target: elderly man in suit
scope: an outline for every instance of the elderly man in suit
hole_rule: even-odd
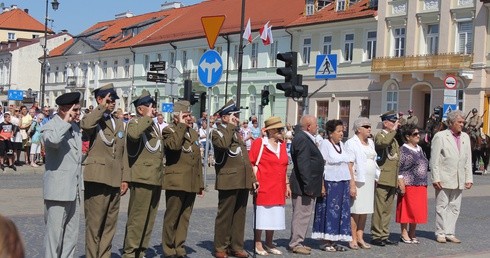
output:
[[[395,111],[389,111],[380,116],[383,124],[383,129],[377,133],[374,140],[375,144],[375,148],[378,154],[378,159],[377,161],[381,171],[380,176],[375,188],[374,212],[372,216],[372,223],[371,227],[372,239],[371,243],[378,246],[395,245],[399,243],[389,239],[389,229],[391,217],[398,181],[399,161],[400,155],[398,142],[395,138],[399,124]]]
[[[123,258],[136,257],[143,257],[148,247],[153,227],[159,204],[161,193],[163,174],[163,148],[162,137],[152,120],[156,113],[155,109],[156,103],[147,90],[143,90],[142,94],[132,102],[133,103],[139,116],[131,120],[127,126],[127,136],[124,158],[123,156],[124,167],[123,182],[129,182],[130,196],[128,211],[128,216],[123,251]]]
[[[311,248],[303,244],[306,234],[314,209],[316,198],[322,196],[325,192],[322,186],[323,182],[323,174],[325,162],[322,155],[315,142],[315,138],[318,128],[317,119],[311,115],[306,115],[301,118],[300,123],[301,129],[296,131],[292,142],[291,151],[291,155],[294,167],[289,180],[292,193],[292,200],[293,212],[291,224],[291,234],[289,246],[290,251],[300,254],[307,255],[311,254]]]
[[[456,110],[449,113],[447,117],[448,129],[436,133],[432,141],[430,165],[433,185],[436,191],[436,229],[435,233],[437,242],[442,243],[450,242],[457,243],[462,243],[455,235],[455,228],[460,210],[463,189],[470,189],[473,183],[470,140],[468,134],[462,132],[465,122],[463,111]]]
[[[123,172],[121,163],[124,146],[124,126],[122,121],[118,118],[114,118],[111,114],[115,106],[115,100],[119,98],[111,82],[93,91],[95,97],[98,105],[93,111],[85,115],[81,121],[81,128],[90,141],[90,145],[85,162],[84,177],[84,208],[86,224],[85,239],[86,237],[86,258],[111,257],[112,240],[115,234],[119,210],[120,196],[125,193],[128,187],[127,182],[122,182],[122,176]]]
[[[75,117],[80,114],[80,106],[79,102],[82,95],[78,92],[72,92],[61,95],[56,99],[56,103],[59,107],[57,115],[42,127],[42,137],[45,147],[47,160],[45,166],[43,195],[44,199],[46,231],[45,236],[45,250],[44,257],[73,257],[78,240],[79,219],[80,192],[83,188],[83,182],[81,165],[82,159],[82,145],[80,128],[74,121]]]
[[[164,219],[162,238],[162,244],[165,257],[176,257],[174,258],[186,257],[185,244],[189,222],[195,200],[198,193],[202,193],[204,186],[202,171],[202,162],[199,143],[199,137],[196,131],[192,129],[192,123],[190,115],[190,103],[187,101],[177,101],[174,105],[173,123],[163,129],[163,133],[166,161],[166,167],[163,182],[163,189],[165,190],[166,208]]]
[[[256,179],[253,173],[246,146],[238,133],[240,120],[234,115],[240,111],[231,99],[227,104],[218,111],[222,120],[222,124],[212,131],[212,140],[214,147],[216,159],[216,188],[218,191],[218,211],[215,223],[215,234],[214,239],[215,257],[220,258],[225,258],[229,255],[236,257],[248,257],[248,253],[244,251],[244,233],[246,213],[249,192],[254,186]]]

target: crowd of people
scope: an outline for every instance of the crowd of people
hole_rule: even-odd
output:
[[[252,192],[254,207],[254,250],[259,256],[284,254],[274,243],[274,231],[286,229],[286,203],[289,198],[292,204],[291,235],[287,250],[293,253],[307,255],[313,250],[304,243],[312,219],[311,238],[319,240],[319,249],[330,252],[341,252],[350,249],[370,249],[372,245],[418,244],[417,225],[428,222],[427,186],[430,177],[436,192],[436,214],[435,237],[437,242],[462,242],[456,236],[455,227],[461,204],[462,190],[472,188],[471,152],[467,133],[462,132],[465,116],[458,110],[448,113],[448,129],[435,134],[429,161],[419,145],[420,133],[412,117],[402,122],[393,110],[381,115],[382,129],[373,137],[371,121],[361,116],[353,122],[354,135],[344,143],[345,126],[341,120],[328,120],[321,135],[317,118],[311,115],[303,115],[296,130],[276,116],[268,117],[261,126],[256,117],[241,121],[237,115],[241,110],[231,100],[211,116],[204,112],[198,120],[191,116],[190,102],[183,100],[175,102],[171,121],[167,122],[155,109],[156,102],[146,90],[133,101],[135,115],[115,110],[116,93],[111,83],[92,91],[98,105],[81,111],[79,92],[66,93],[56,99],[58,109],[55,116],[21,106],[17,126],[12,123],[12,113],[4,113],[0,134],[4,143],[23,130],[29,136],[30,150],[25,158],[35,167],[38,154],[45,153],[44,196],[46,230],[45,239],[45,257],[73,257],[79,234],[80,202],[84,201],[86,257],[109,257],[118,219],[121,197],[129,191],[129,202],[122,257],[144,257],[157,216],[161,190],[165,191],[165,212],[163,220],[162,246],[165,257],[187,257],[185,246],[190,219],[197,196],[204,196],[203,166],[215,165],[218,199],[214,233],[214,257],[249,257],[244,246],[245,219],[248,200]],[[394,208],[401,232],[399,240],[390,238],[391,213]],[[19,155],[5,147],[5,161],[10,166]],[[371,243],[365,240],[366,217],[371,214]],[[205,164],[204,153],[209,153],[210,163]],[[403,141],[401,147],[396,138],[397,133]],[[265,230],[265,243],[261,238]],[[288,176],[288,167],[293,169]]]

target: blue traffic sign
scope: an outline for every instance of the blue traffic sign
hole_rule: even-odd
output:
[[[315,78],[318,79],[332,79],[337,77],[337,55],[335,54],[330,54],[328,55],[317,55],[316,66]]]
[[[172,103],[162,103],[162,112],[166,113],[170,113],[174,111],[173,110],[174,104]]]
[[[447,118],[447,114],[453,111],[458,109],[458,105],[456,104],[443,104],[443,118]]]
[[[21,90],[8,90],[8,100],[12,100],[21,101],[23,100],[23,91]]]
[[[211,50],[207,50],[202,56],[199,62],[198,75],[199,80],[204,86],[209,88],[215,86],[220,80],[222,76],[223,72],[223,63],[222,59],[220,55],[217,51]]]

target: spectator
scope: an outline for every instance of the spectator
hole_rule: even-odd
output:
[[[283,135],[284,125],[279,117],[271,117],[265,121],[265,131],[268,137],[260,138],[252,143],[252,147],[250,153],[250,161],[260,186],[259,190],[256,193],[256,211],[255,250],[260,255],[266,255],[269,253],[279,255],[283,254],[273,243],[273,238],[274,230],[285,230],[285,199],[291,197],[291,191],[286,172],[288,163],[286,147],[283,141]],[[261,237],[262,230],[266,230],[266,243],[262,246]]]
[[[39,113],[34,120],[31,125],[30,129],[29,129],[31,137],[30,159],[31,161],[30,165],[33,167],[38,167],[40,166],[36,164],[36,158],[40,156],[41,152],[41,127],[42,127],[41,123],[45,116],[41,113]]]
[[[13,141],[12,143],[14,151],[15,159],[15,165],[20,166],[23,164],[20,162],[20,158],[22,149],[22,136],[20,132],[20,115],[21,117],[18,107],[12,107],[11,118],[11,123],[16,126],[17,130],[14,133]]]
[[[287,151],[289,160],[289,164],[293,163],[292,162],[291,157],[291,145],[294,134],[293,128],[292,128],[291,124],[287,123],[286,126],[285,138]]]
[[[4,120],[4,109],[2,105],[0,103],[0,122],[1,124]]]
[[[253,137],[251,131],[251,130],[248,126],[248,121],[246,120],[242,122],[242,126],[240,128],[240,133],[242,138],[245,143],[247,150],[249,151],[251,147]]]
[[[315,217],[312,232],[312,238],[324,240],[325,244],[320,249],[331,252],[340,251],[347,251],[345,247],[334,243],[334,241],[352,241],[350,211],[350,198],[356,198],[356,189],[351,163],[353,159],[352,155],[347,151],[341,141],[343,137],[344,126],[342,121],[334,119],[327,122],[326,127],[327,139],[322,140],[319,147],[325,162],[323,173],[324,179],[322,187],[323,198],[319,199],[316,203],[315,210]],[[353,249],[358,249],[357,245],[349,245]]]
[[[293,211],[291,225],[291,236],[289,244],[289,249],[294,253],[309,255],[311,252],[311,248],[303,244],[314,209],[316,198],[322,196],[322,182],[323,168],[325,163],[322,154],[316,145],[314,136],[317,132],[318,126],[316,118],[310,115],[306,115],[301,118],[300,123],[301,128],[296,133],[292,142],[291,153],[294,167],[290,177],[290,184],[292,192],[292,203]]]
[[[47,123],[51,118],[52,113],[49,108],[45,106],[45,107],[42,108],[42,113],[44,116],[44,117],[41,123],[41,126]]]
[[[414,115],[413,114],[413,110],[411,109],[408,110],[408,115],[406,119],[406,123],[409,124],[415,124],[413,125],[418,126],[418,117]]]
[[[436,133],[432,141],[430,168],[432,176],[432,183],[436,191],[436,229],[435,233],[437,242],[442,243],[448,242],[457,243],[462,243],[455,235],[455,227],[460,211],[463,189],[471,189],[473,182],[470,139],[467,133],[462,132],[464,124],[464,113],[458,109],[448,114],[447,121],[449,126],[448,129]]]
[[[16,168],[14,164],[14,156],[13,145],[11,139],[17,130],[18,130],[17,126],[13,125],[10,121],[11,121],[11,116],[9,112],[4,113],[4,121],[0,123],[0,169],[4,172],[4,158],[7,158],[8,162],[8,166],[16,172]]]
[[[363,236],[367,218],[367,214],[372,214],[374,207],[374,191],[375,181],[379,176],[380,170],[376,162],[377,155],[375,149],[374,141],[370,138],[371,134],[371,124],[368,118],[360,117],[354,121],[353,129],[356,134],[348,140],[345,145],[346,150],[353,154],[354,158],[353,167],[355,184],[357,191],[356,197],[351,199],[351,219],[352,237],[351,248],[356,249],[356,246],[365,249],[369,249],[372,247],[365,242]]]
[[[197,124],[198,128],[201,128],[204,120],[207,120],[208,115],[207,112],[203,111],[205,112],[202,112],[201,117],[197,120]]]
[[[398,181],[400,192],[397,198],[396,221],[401,227],[401,232],[400,241],[409,244],[416,244],[420,243],[416,236],[416,228],[417,224],[423,224],[427,223],[428,210],[427,197],[428,161],[422,149],[418,144],[420,137],[419,131],[414,124],[409,123],[401,127],[402,138],[405,143],[400,149],[400,165]],[[408,223],[410,226],[408,229]]]
[[[398,173],[399,169],[399,146],[395,137],[399,124],[395,111],[389,111],[381,115],[383,126],[383,130],[377,133],[375,137],[375,147],[379,157],[377,161],[381,170],[380,177],[375,188],[375,201],[374,212],[372,218],[371,232],[372,236],[372,244],[379,246],[392,245],[396,245],[399,243],[389,239],[389,228],[394,202],[394,198],[396,194]]]
[[[155,123],[156,126],[159,130],[160,134],[161,134],[163,130],[167,125],[168,127],[168,123],[165,122],[163,116],[163,114],[162,113],[158,113],[156,119],[157,121]]]
[[[261,129],[258,124],[258,121],[256,120],[252,120],[251,125],[251,127],[249,124],[249,127],[251,131],[252,136],[252,140],[254,140],[260,138],[261,138],[262,134]]]
[[[24,251],[23,242],[17,229],[14,223],[9,219],[1,215],[0,216],[0,257],[5,258],[24,258],[25,254]]]
[[[19,127],[22,138],[22,144],[24,151],[24,159],[26,164],[30,164],[30,156],[29,158],[30,149],[29,136],[27,132],[31,125],[33,120],[33,118],[29,112],[26,106],[21,106],[20,109],[21,115],[22,115]]]

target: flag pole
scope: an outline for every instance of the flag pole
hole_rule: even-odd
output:
[[[243,58],[243,39],[244,30],[245,8],[245,4],[246,0],[242,0],[241,13],[240,37],[239,48],[238,62],[237,81],[236,103],[236,105],[240,110],[241,106],[240,104],[241,96],[241,90],[242,72],[243,66],[242,68]]]

